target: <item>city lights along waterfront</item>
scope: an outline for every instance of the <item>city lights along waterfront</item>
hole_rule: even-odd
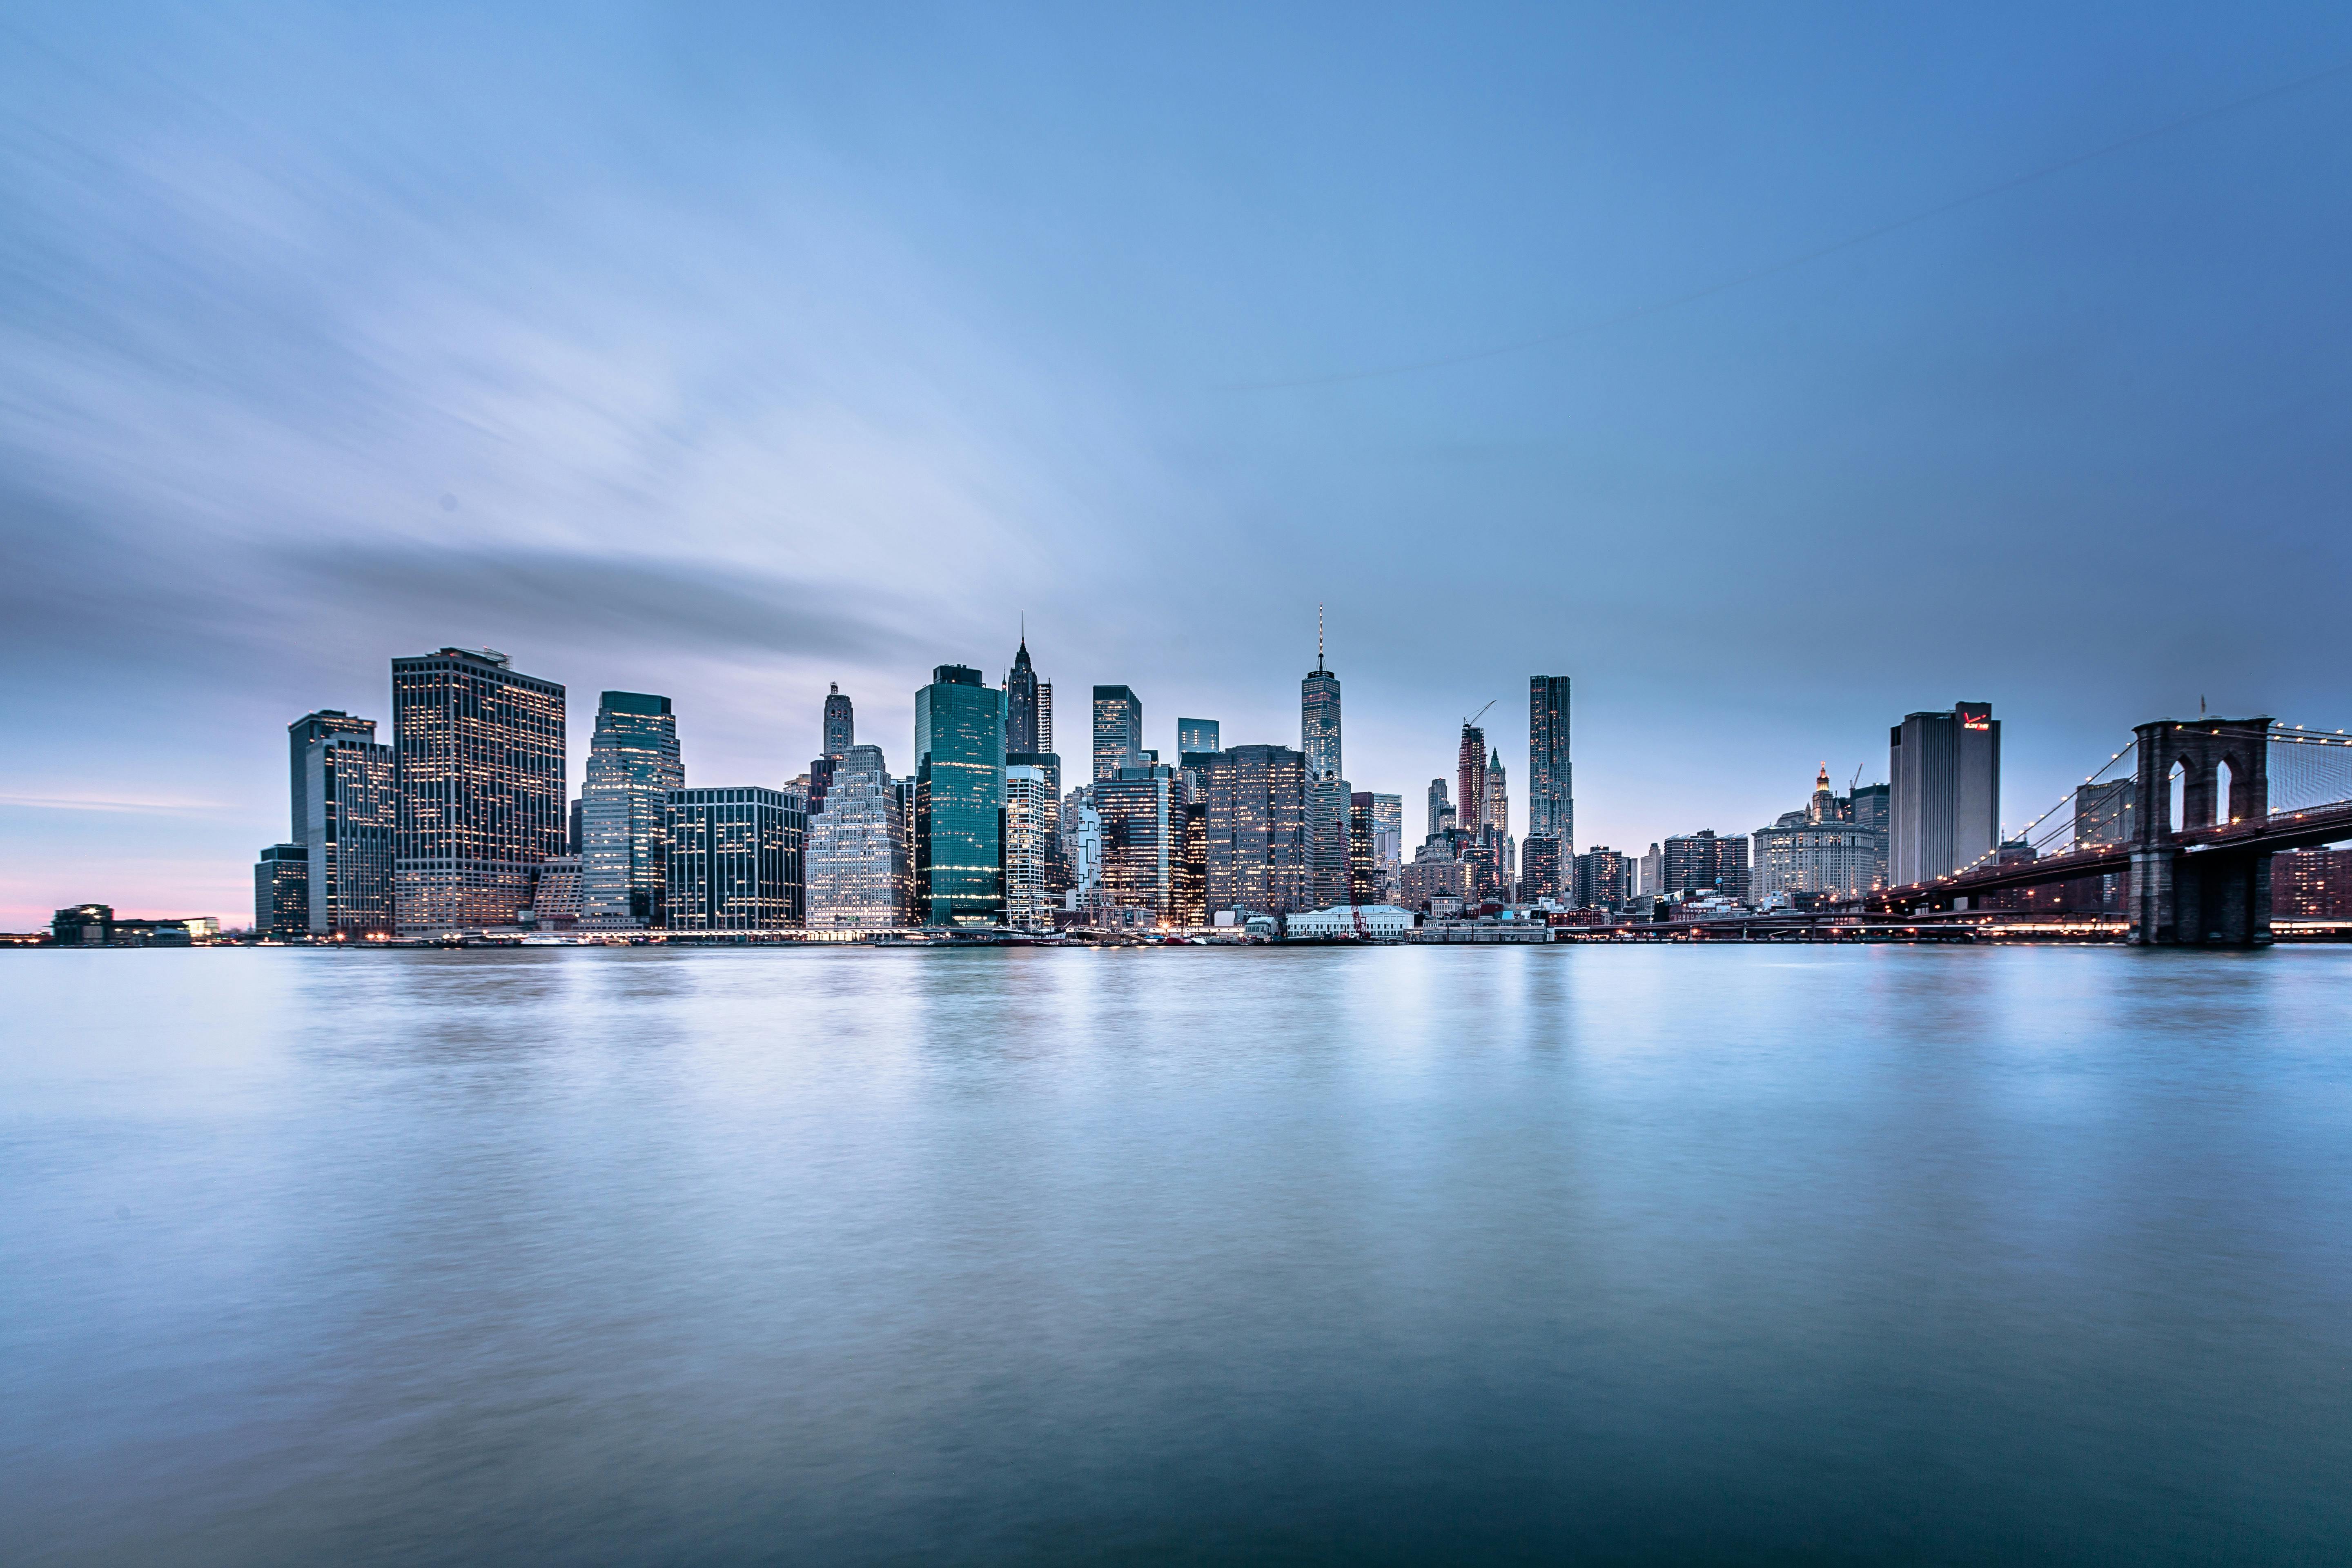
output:
[[[726,942],[1081,943],[1770,942],[2058,940],[2242,946],[2352,936],[2352,852],[2328,847],[2352,837],[2352,737],[2261,717],[2141,722],[2074,788],[2014,831],[2004,829],[2000,720],[1984,700],[1908,713],[1888,727],[1885,777],[1837,788],[1824,762],[1797,806],[1752,831],[1696,827],[1637,848],[1577,842],[1570,676],[1531,675],[1518,816],[1487,703],[1461,721],[1453,775],[1430,780],[1424,837],[1407,852],[1402,792],[1359,789],[1346,775],[1343,690],[1318,611],[1315,666],[1299,681],[1297,743],[1234,743],[1217,719],[1178,718],[1171,756],[1150,745],[1143,695],[1129,683],[1093,686],[1085,766],[1067,780],[1054,735],[1054,694],[1024,635],[1000,682],[969,664],[940,664],[916,691],[913,742],[895,774],[886,745],[858,739],[855,699],[835,681],[818,700],[823,752],[790,780],[688,779],[669,695],[603,691],[579,791],[568,791],[563,684],[520,671],[502,651],[452,647],[393,660],[390,743],[372,718],[320,709],[289,724],[289,836],[257,856],[251,925],[226,938],[277,944]],[[46,940],[62,945],[154,945],[224,939],[219,920],[130,920],[96,902],[58,908]]]

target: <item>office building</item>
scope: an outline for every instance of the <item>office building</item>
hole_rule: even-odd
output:
[[[1507,796],[1506,772],[1497,750],[1490,752],[1485,778],[1485,804],[1483,824],[1498,842],[1509,837]]]
[[[1054,752],[1052,723],[1052,686],[1036,676],[1023,636],[1012,668],[1005,677],[1006,721],[1006,751],[1008,757],[1018,754],[1037,754]]]
[[[824,704],[822,724],[823,755],[837,758],[844,757],[856,743],[854,707],[851,698],[842,693],[836,682],[829,684],[829,693]]]
[[[1080,786],[1066,794],[1061,807],[1061,840],[1066,879],[1065,908],[1091,907],[1099,890],[1103,845],[1100,816],[1094,808],[1092,786]]]
[[[1717,895],[1745,903],[1749,892],[1748,840],[1744,837],[1718,837],[1711,828],[1693,835],[1671,837],[1664,841],[1660,893],[1665,896]]]
[[[289,841],[297,844],[311,843],[310,795],[306,790],[306,760],[311,744],[332,736],[345,736],[369,742],[375,739],[376,721],[357,717],[339,710],[320,710],[304,716],[289,725],[290,822]]]
[[[569,854],[551,858],[543,863],[535,890],[531,923],[541,931],[567,931],[577,928],[581,910],[581,864],[579,856]]]
[[[1486,773],[1488,749],[1484,730],[1465,722],[1463,727],[1457,759],[1456,825],[1476,837],[1485,826],[1487,807]]]
[[[1427,910],[1434,900],[1451,900],[1451,907],[1456,910],[1471,897],[1470,866],[1451,857],[1437,856],[1427,858],[1419,858],[1399,868],[1397,903],[1409,910]]]
[[[1052,781],[1041,766],[1008,763],[1005,771],[1004,799],[1005,923],[1015,930],[1051,930],[1053,925],[1049,868],[1056,856],[1058,805]]]
[[[1099,685],[1093,687],[1093,780],[1097,783],[1111,777],[1123,768],[1144,765],[1143,715],[1139,698],[1125,685]]]
[[[1403,861],[1402,795],[1376,792],[1371,795],[1372,808],[1373,849],[1383,900],[1392,896],[1395,873]]]
[[[1427,793],[1427,837],[1433,837],[1454,825],[1454,812],[1448,796],[1446,781],[1441,777],[1431,780]]]
[[[685,779],[675,718],[668,697],[624,691],[604,691],[602,696],[585,767],[582,793],[583,925],[588,929],[624,929],[662,924],[667,857],[662,840],[668,796],[684,786]]]
[[[1301,686],[1301,748],[1310,781],[1339,777],[1342,773],[1341,689],[1338,677],[1326,668],[1320,610],[1318,606],[1318,657],[1317,668],[1303,679]]]
[[[2000,767],[2000,722],[1991,717],[1989,703],[1962,702],[1948,712],[1914,712],[1890,730],[1890,841],[1888,878],[1895,886],[1917,883],[1952,873],[1990,857],[1999,846]]]
[[[2283,852],[2271,858],[2271,913],[2275,920],[2352,921],[2352,850],[2336,848]]]
[[[1003,691],[985,686],[977,668],[945,664],[936,668],[933,682],[916,692],[916,819],[914,839],[915,915],[927,926],[999,925],[1004,915],[1003,842],[1004,713]]]
[[[1048,795],[1044,803],[1045,835],[1043,844],[1045,886],[1049,900],[1058,900],[1070,883],[1061,837],[1062,764],[1057,753],[1047,752],[1007,752],[1006,761],[1007,770],[1018,766],[1037,769],[1045,778]]]
[[[1349,796],[1348,825],[1348,903],[1361,905],[1387,902],[1386,868],[1381,855],[1381,830],[1379,826],[1377,798],[1371,792],[1355,792]]]
[[[1574,840],[1571,749],[1570,678],[1563,676],[1530,677],[1529,743],[1529,770],[1527,837],[1557,837],[1571,847]]]
[[[1656,898],[1664,895],[1664,856],[1660,844],[1654,841],[1639,859],[1638,884],[1635,890],[1638,897]]]
[[[1200,927],[1209,922],[1206,897],[1207,832],[1207,806],[1205,802],[1192,802],[1181,806],[1182,816],[1171,913],[1174,923],[1181,927]]]
[[[313,936],[347,939],[393,934],[394,927],[394,843],[399,797],[394,750],[373,742],[373,721],[363,730],[348,727],[322,731],[304,747],[295,818],[302,824],[308,878],[307,927]]]
[[[1817,775],[1815,789],[1804,808],[1783,815],[1773,826],[1753,832],[1749,892],[1759,902],[1778,894],[1820,894],[1838,902],[1856,900],[1874,888],[1885,848],[1882,834],[1852,819],[1853,802],[1832,794],[1824,764]]]
[[[908,924],[906,903],[910,877],[908,815],[879,747],[853,745],[838,763],[824,810],[808,816],[805,844],[804,922],[809,930],[872,931],[899,929]]]
[[[1307,908],[1307,777],[1304,753],[1278,746],[1255,745],[1232,748],[1212,754],[1203,772],[1206,798],[1205,888],[1207,907],[1213,910],[1242,909],[1258,914],[1283,914]]]
[[[308,893],[309,889],[308,847],[299,843],[284,843],[262,849],[255,869],[254,931],[259,936],[282,940],[309,935]],[[111,909],[106,909],[106,920],[111,921]]]
[[[400,783],[394,851],[395,927],[407,935],[509,926],[531,901],[538,871],[547,858],[563,852],[567,835],[564,687],[517,672],[501,652],[446,647],[431,654],[392,660],[394,730]]]
[[[1573,902],[1573,878],[1564,886],[1561,876],[1562,840],[1556,837],[1530,836],[1521,847],[1520,897],[1530,902],[1548,899],[1564,902]]]
[[[1193,753],[1206,754],[1221,749],[1220,732],[1222,724],[1217,721],[1181,717],[1177,720],[1179,758]]]
[[[1306,785],[1307,879],[1306,893],[1307,907],[1321,909],[1349,903],[1351,899],[1351,847],[1352,791],[1346,779],[1327,775],[1310,778]]]
[[[795,795],[761,786],[676,788],[666,793],[664,827],[658,841],[667,851],[663,883],[667,929],[680,933],[763,932],[799,928],[803,921],[805,801]]]
[[[1106,906],[1139,911],[1156,920],[1172,914],[1176,873],[1181,859],[1183,803],[1175,768],[1164,764],[1148,763],[1124,769],[1093,786],[1093,803],[1099,818],[1103,859],[1099,884],[1100,902]]]

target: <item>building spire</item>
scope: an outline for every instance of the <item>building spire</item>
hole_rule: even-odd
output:
[[[1318,602],[1318,658],[1317,674],[1326,673],[1326,650],[1325,609],[1323,603]]]

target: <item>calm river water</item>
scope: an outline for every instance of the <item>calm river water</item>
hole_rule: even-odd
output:
[[[2352,951],[1396,949],[962,952],[19,952],[0,966],[0,1557],[16,1563],[236,1564],[1634,1560],[2343,1562],[2352,1558]]]

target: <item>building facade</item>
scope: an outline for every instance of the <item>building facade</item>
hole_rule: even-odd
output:
[[[840,761],[824,806],[806,819],[804,922],[811,931],[893,931],[908,925],[907,898],[910,879],[908,817],[880,747],[853,745]]]
[[[1205,795],[1205,892],[1211,910],[1239,909],[1260,914],[1283,914],[1307,907],[1307,777],[1304,753],[1279,746],[1257,745],[1231,748],[1211,755],[1203,771]]]
[[[668,697],[624,691],[603,692],[581,789],[583,921],[589,929],[620,929],[662,925],[667,853],[662,840],[668,796],[686,784],[676,723]]]
[[[845,756],[856,743],[853,700],[842,693],[836,682],[829,684],[829,692],[823,708],[822,725],[823,755],[837,758]]]
[[[1050,753],[1054,749],[1052,728],[1052,686],[1037,678],[1024,637],[1019,645],[1012,668],[1007,673],[1003,688],[1006,700],[1006,751],[1008,755]]]
[[[751,932],[790,930],[803,925],[804,904],[803,862],[806,802],[797,795],[758,786],[675,788],[665,795],[665,916],[670,931],[692,933]]]
[[[563,686],[514,671],[505,654],[446,647],[432,654],[392,660],[394,744],[400,777],[394,846],[394,928],[406,934],[509,926],[531,901],[538,870],[548,858],[563,853],[568,834]]]
[[[1561,873],[1562,841],[1557,837],[1530,836],[1521,847],[1521,897],[1532,902],[1548,899],[1566,902],[1573,902],[1572,877],[1564,884]]]
[[[1344,771],[1342,757],[1341,686],[1339,678],[1325,668],[1318,650],[1318,667],[1304,678],[1301,684],[1301,753],[1305,756],[1310,780],[1341,777]]]
[[[1202,719],[1180,717],[1178,721],[1178,754],[1213,752],[1221,749],[1221,721]]]
[[[1351,868],[1352,790],[1346,779],[1328,774],[1309,779],[1306,785],[1306,817],[1307,875],[1306,898],[1308,908],[1324,908],[1349,903],[1353,896]]]
[[[1564,676],[1535,676],[1530,678],[1529,770],[1527,837],[1556,837],[1573,848],[1574,836],[1571,745],[1571,679]]]
[[[1670,837],[1663,844],[1661,896],[1717,895],[1745,903],[1749,894],[1748,843],[1745,837],[1718,837],[1711,828],[1693,835]]]
[[[1005,923],[1013,929],[1037,931],[1053,929],[1050,867],[1057,857],[1058,805],[1054,781],[1041,766],[1009,762],[1005,770],[1004,799]]]
[[[1099,887],[1100,901],[1108,906],[1139,911],[1157,919],[1172,915],[1176,877],[1181,859],[1183,802],[1176,770],[1165,764],[1149,763],[1125,769],[1093,786],[1093,802],[1099,819],[1103,858]]]
[[[1094,807],[1092,786],[1080,786],[1066,793],[1061,806],[1061,841],[1066,883],[1064,890],[1066,908],[1089,907],[1099,890],[1102,858],[1102,837],[1100,816]]]
[[[398,775],[394,751],[351,730],[325,732],[305,747],[299,816],[304,824],[308,869],[307,925],[312,936],[344,939],[391,935],[394,929],[394,843],[399,799]]]
[[[1143,765],[1143,712],[1139,698],[1126,685],[1097,685],[1093,688],[1092,734],[1093,781],[1099,782],[1113,776],[1122,768]]]
[[[542,931],[576,930],[581,911],[581,866],[578,855],[566,855],[551,858],[543,863],[536,887],[532,909],[534,927]]]
[[[1633,895],[1627,886],[1627,857],[1603,845],[1573,857],[1574,878],[1572,907],[1582,909],[1614,909]]]
[[[1999,847],[2000,768],[2000,724],[1985,702],[1961,702],[1948,712],[1913,712],[1890,730],[1890,805],[1888,879],[1894,885],[1909,885],[1948,875],[1990,857]]]
[[[257,935],[282,940],[307,936],[310,931],[308,907],[309,875],[307,846],[297,843],[283,843],[264,848],[255,868],[255,907],[253,929]],[[111,921],[110,908],[105,918]]]
[[[306,761],[310,745],[332,736],[344,736],[373,742],[376,732],[376,721],[360,718],[339,710],[320,710],[304,716],[289,725],[290,825],[288,842],[305,845],[311,841],[310,795],[306,789]]]
[[[924,925],[998,925],[1004,918],[1003,835],[1003,692],[985,685],[977,668],[945,664],[935,670],[934,681],[916,692],[916,816],[914,850],[915,914]]]
[[[2352,850],[2339,848],[2283,852],[2273,856],[2271,865],[2272,915],[2276,920],[2352,921]]]

